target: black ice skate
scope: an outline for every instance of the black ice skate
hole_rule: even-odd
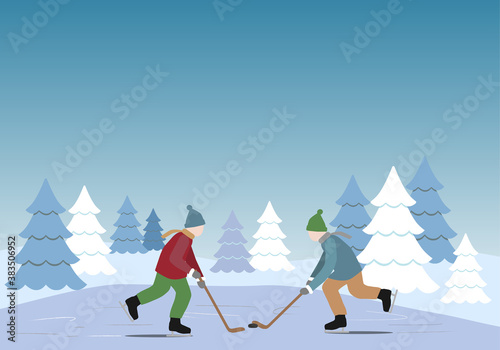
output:
[[[119,303],[121,307],[127,316],[130,320],[132,322],[137,319],[138,319],[138,315],[137,308],[140,304],[139,300],[136,295],[132,297],[127,299],[124,306],[121,302],[120,300]]]
[[[170,321],[169,325],[169,329],[172,333],[169,335],[166,336],[168,337],[176,337],[191,336],[191,330],[189,327],[182,325],[179,318],[171,318]]]
[[[344,329],[347,325],[347,321],[345,315],[336,315],[334,321],[333,321],[329,323],[325,324],[324,328],[326,333],[349,333],[344,331]],[[340,328],[342,330],[337,330]]]
[[[128,298],[125,302],[127,306],[128,310],[128,312],[133,320],[137,320],[139,316],[138,315],[138,311],[137,309],[140,304],[140,302],[137,296],[133,296],[133,297]]]
[[[391,290],[385,289],[381,289],[379,293],[377,298],[381,300],[382,301],[383,311],[385,312],[389,312],[391,308],[391,298],[392,294]]]

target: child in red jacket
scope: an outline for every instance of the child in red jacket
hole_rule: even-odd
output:
[[[169,330],[173,332],[177,332],[181,334],[190,334],[190,328],[181,324],[181,319],[188,306],[191,296],[191,292],[186,277],[188,276],[196,279],[200,288],[205,288],[205,280],[192,249],[192,245],[193,239],[203,233],[205,222],[201,214],[189,205],[187,206],[188,212],[186,220],[185,227],[182,231],[176,230],[172,230],[161,236],[164,238],[173,233],[176,233],[165,246],[162,251],[156,267],[156,277],[153,285],[134,296],[127,299],[126,303],[130,315],[134,320],[138,319],[138,313],[137,309],[139,305],[146,304],[163,296],[173,287],[176,294],[170,314]]]

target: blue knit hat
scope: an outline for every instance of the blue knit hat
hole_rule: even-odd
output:
[[[205,222],[202,215],[197,211],[190,205],[187,206],[188,213],[185,224],[185,228],[195,227],[198,226],[205,225]]]

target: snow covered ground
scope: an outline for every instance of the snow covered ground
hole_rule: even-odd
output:
[[[18,307],[18,332],[15,347],[2,336],[1,349],[8,342],[7,348],[26,349],[70,349],[74,350],[103,349],[144,349],[167,348],[199,349],[306,349],[317,348],[356,349],[457,349],[474,349],[480,341],[482,349],[498,349],[500,345],[500,328],[457,318],[395,306],[393,313],[383,313],[379,301],[359,300],[349,296],[343,297],[349,314],[347,330],[357,332],[353,334],[324,334],[323,324],[334,318],[321,291],[303,297],[269,329],[248,329],[244,332],[232,334],[226,331],[204,291],[194,287],[192,301],[183,319],[184,323],[192,328],[193,338],[166,338],[170,306],[175,294],[169,292],[165,297],[139,308],[140,318],[132,324],[117,302],[146,287],[146,285],[114,285],[81,290],[23,304]],[[230,327],[245,326],[254,319],[267,324],[297,293],[297,289],[283,286],[211,287],[211,293],[219,305]],[[7,314],[4,308],[0,314]]]
[[[398,294],[396,305],[458,317],[491,325],[500,326],[500,280],[499,276],[500,262],[500,257],[480,254],[476,257],[478,262],[483,268],[480,274],[487,284],[483,291],[493,300],[488,304],[445,304],[439,301],[441,297],[448,289],[443,287],[433,294],[425,294],[418,291],[408,294]],[[208,286],[277,286],[302,287],[316,264],[316,260],[291,261],[296,268],[289,272],[284,271],[276,272],[269,271],[265,272],[256,271],[252,273],[231,274],[221,273],[213,274],[208,270],[215,264],[215,260],[199,258],[199,263],[206,276]],[[148,285],[153,282],[155,274],[154,270],[160,253],[155,251],[145,254],[113,254],[106,256],[111,263],[119,272],[112,276],[100,275],[96,276],[82,275],[82,279],[87,283],[87,288],[119,284],[135,284]],[[26,303],[31,301],[73,291],[66,288],[59,291],[55,291],[45,288],[37,291],[24,288],[18,292],[18,304]],[[425,269],[435,282],[441,286],[448,280],[452,272],[447,269],[452,265],[446,262],[437,265],[431,264],[425,265]],[[6,261],[6,250],[1,250],[0,255],[0,261]],[[6,297],[0,300],[0,308],[6,307],[7,303]],[[345,287],[341,292],[350,295]],[[195,281],[189,278],[189,283],[195,285]]]

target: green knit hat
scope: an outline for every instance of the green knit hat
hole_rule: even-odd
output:
[[[306,230],[308,231],[321,232],[326,232],[327,228],[323,219],[321,215],[324,211],[320,209],[318,209],[317,214],[313,215],[310,219],[307,226]]]

